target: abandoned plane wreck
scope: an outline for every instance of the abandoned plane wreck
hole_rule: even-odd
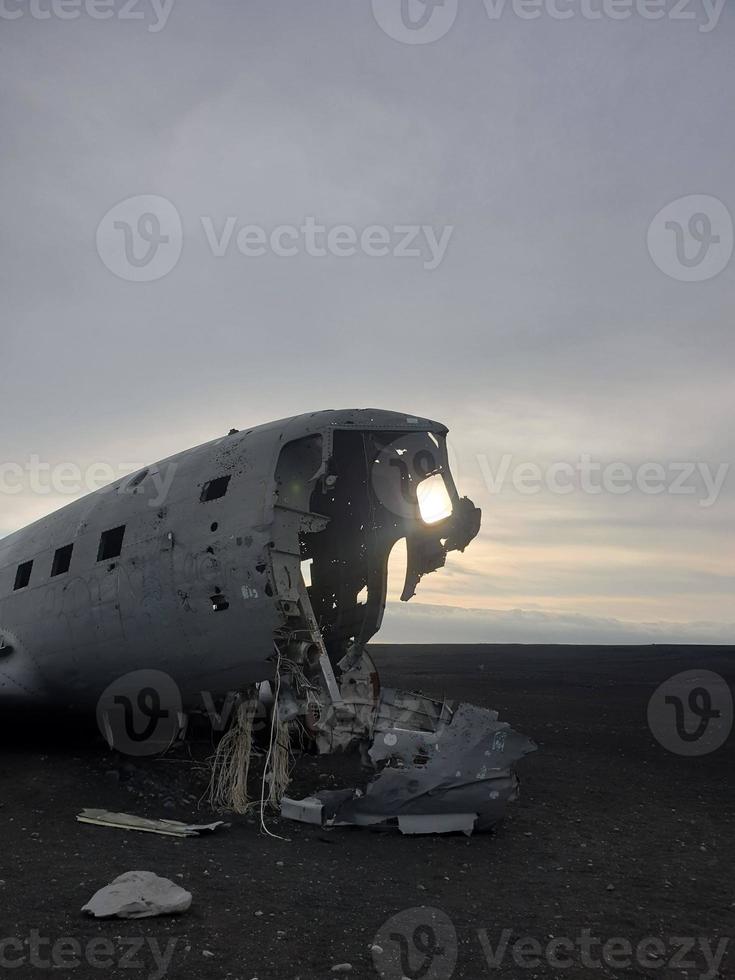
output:
[[[0,703],[4,709],[39,705],[94,713],[111,747],[133,753],[145,738],[162,752],[185,730],[187,717],[231,697],[235,706],[213,762],[212,800],[240,813],[249,807],[248,777],[256,715],[266,709],[268,718],[264,769],[268,800],[287,817],[323,824],[396,825],[404,833],[488,830],[518,792],[513,763],[536,746],[487,710],[382,688],[366,646],[380,628],[386,605],[389,556],[396,543],[405,539],[407,566],[402,601],[411,600],[422,577],[443,567],[450,550],[464,551],[480,530],[480,510],[458,494],[449,469],[445,425],[386,410],[321,411],[239,431],[157,463],[82,499],[0,541]],[[375,771],[365,789],[325,793],[297,802],[286,795],[295,744],[322,753],[358,748]]]

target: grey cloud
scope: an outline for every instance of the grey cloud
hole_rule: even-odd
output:
[[[0,428],[1,458],[157,459],[234,427],[327,406],[380,404],[447,420],[466,453],[514,452],[519,458],[564,458],[575,450],[635,458],[732,460],[732,264],[711,282],[683,283],[666,278],[646,254],[647,223],[665,203],[688,193],[712,193],[735,213],[731,113],[733,20],[726,11],[709,34],[672,22],[489,21],[481,5],[463,5],[452,31],[432,45],[409,47],[384,36],[366,4],[245,4],[228,0],[204,8],[193,0],[177,0],[161,31],[119,21],[4,21],[0,117],[6,178],[1,188],[0,259],[5,312],[0,335],[5,411]],[[454,226],[448,253],[433,272],[402,259],[213,256],[200,222],[208,215],[219,229],[229,215],[270,227],[314,216],[325,223]],[[655,555],[649,575],[666,588],[668,552],[658,530],[665,524],[692,561],[722,524],[722,499],[704,525],[701,515],[661,497],[654,512],[609,502],[594,511],[577,499],[519,503],[513,515],[491,497],[482,501],[488,524],[523,512],[581,544],[591,531],[573,522],[579,512],[597,525],[596,540],[614,541],[626,522],[640,522],[639,542]],[[94,249],[97,223],[115,203],[136,194],[161,194],[177,206],[184,229],[182,259],[164,279],[150,283],[123,282],[107,270]],[[14,529],[29,509],[7,499],[1,507],[0,528]],[[532,537],[519,527],[519,548]]]

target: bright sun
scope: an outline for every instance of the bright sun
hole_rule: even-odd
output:
[[[440,474],[435,474],[420,483],[417,488],[417,497],[422,520],[427,524],[434,524],[452,515],[452,503],[443,478]]]

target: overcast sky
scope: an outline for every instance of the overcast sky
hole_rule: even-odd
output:
[[[391,605],[382,638],[406,640],[733,641],[733,425],[735,142],[732,107],[735,12],[711,0],[604,0],[447,2],[437,9],[402,0],[151,1],[3,0],[0,21],[2,159],[0,270],[2,283],[0,464],[73,463],[85,474],[94,462],[128,470],[237,428],[319,408],[377,406],[438,418],[450,427],[457,483],[485,512],[481,537],[423,584],[408,610]],[[71,499],[26,477],[0,493],[0,534],[8,533]]]

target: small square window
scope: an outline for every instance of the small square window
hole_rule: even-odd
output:
[[[121,553],[126,526],[119,527],[103,532],[100,542],[97,561],[103,561],[118,557]]]
[[[70,567],[73,550],[73,544],[58,549],[55,553],[52,565],[51,576],[54,577],[68,572]]]
[[[33,566],[33,561],[29,561],[19,565],[17,570],[14,587],[15,591],[26,588],[29,585]]]
[[[221,498],[226,495],[231,477],[229,475],[211,480],[204,485],[200,498],[200,502],[210,502]]]

